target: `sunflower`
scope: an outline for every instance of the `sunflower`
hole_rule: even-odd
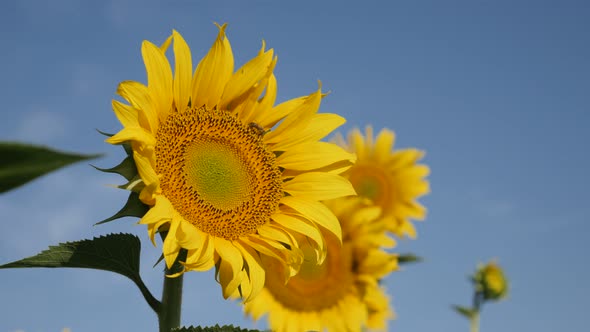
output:
[[[159,47],[145,40],[141,49],[147,73],[147,85],[133,81],[121,82],[116,92],[128,102],[113,101],[113,110],[123,126],[122,130],[105,141],[112,144],[130,144],[138,175],[126,188],[139,193],[139,199],[150,208],[139,222],[146,225],[152,242],[156,233],[166,231],[162,249],[167,266],[171,268],[181,249],[188,250],[183,271],[205,271],[215,266],[224,298],[237,294],[246,300],[253,298],[264,286],[266,267],[261,259],[268,256],[287,271],[286,279],[298,271],[303,259],[300,242],[311,243],[315,255],[320,259],[326,256],[326,245],[320,231],[328,232],[338,242],[342,235],[338,220],[320,201],[355,194],[349,181],[338,174],[355,161],[355,156],[334,144],[318,141],[346,121],[336,114],[317,114],[322,96],[321,87],[314,93],[275,105],[277,83],[273,71],[277,60],[272,49],[266,50],[264,42],[258,54],[235,72],[233,54],[223,26],[218,26],[219,32],[210,50],[193,71],[191,52],[183,37],[176,31]],[[165,53],[173,43],[174,73]]]
[[[321,265],[312,260],[306,260],[302,265],[300,272],[285,284],[283,275],[287,273],[281,266],[275,266],[277,273],[267,275],[265,287],[258,297],[244,305],[245,312],[257,320],[267,313],[271,331],[279,332],[320,331],[361,331],[367,328],[381,330],[385,329],[387,320],[393,317],[388,298],[378,281],[397,268],[397,256],[386,252],[379,247],[393,245],[393,241],[385,236],[385,227],[375,220],[380,213],[379,208],[372,206],[367,207],[365,201],[361,199],[350,198],[333,200],[326,203],[331,207],[341,223],[343,234],[342,246],[333,234],[325,234],[328,245],[327,256]]]
[[[368,125],[364,136],[358,129],[351,130],[346,141],[341,135],[337,135],[335,141],[349,151],[357,154],[357,162],[345,174],[353,185],[358,195],[369,200],[382,209],[382,218],[388,226],[389,230],[398,236],[416,237],[416,231],[409,219],[424,220],[427,211],[416,199],[430,192],[429,183],[425,178],[429,173],[429,167],[418,163],[425,153],[416,149],[393,150],[395,135],[393,131],[384,128],[374,139],[372,127]]]
[[[478,292],[482,295],[484,300],[499,300],[505,298],[508,294],[508,287],[509,289],[508,281],[502,269],[494,259],[488,263],[479,265],[472,279]]]

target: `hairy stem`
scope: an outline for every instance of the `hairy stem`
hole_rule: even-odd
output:
[[[159,313],[158,314],[160,332],[169,332],[174,328],[180,327],[182,300],[183,274],[175,277],[170,277],[170,276],[182,271],[184,266],[178,261],[185,261],[187,252],[183,248],[180,252],[175,262],[171,268],[166,268],[164,275],[164,279],[162,299]]]

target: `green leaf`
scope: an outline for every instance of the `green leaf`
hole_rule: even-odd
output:
[[[68,153],[57,151],[46,147],[13,142],[0,142],[0,155],[2,156],[0,160],[0,193],[2,193],[22,185],[38,177],[50,172],[69,165],[76,162],[96,158],[100,156],[99,154],[87,155]]]
[[[454,310],[465,317],[469,319],[472,319],[476,313],[474,309],[456,305],[454,305],[453,308]]]
[[[414,254],[410,253],[406,253],[404,254],[399,254],[398,257],[398,263],[401,264],[413,263],[422,262],[423,260],[423,258]]]
[[[212,327],[199,327],[201,326],[193,327],[195,326],[176,328],[171,331],[173,332],[261,332],[260,330],[252,329],[242,329],[239,327],[235,327],[232,325],[228,325],[220,326],[217,324]]]
[[[159,301],[152,296],[140,277],[140,253],[141,245],[138,237],[131,234],[111,234],[88,240],[84,240],[73,242],[61,243],[56,246],[51,246],[46,250],[36,255],[6,264],[0,265],[0,269],[13,268],[85,268],[109,271],[120,274],[129,278],[137,285],[148,303],[155,311],[159,310]]]
[[[91,165],[96,169],[103,172],[110,173],[114,173],[118,174],[122,176],[129,181],[133,179],[138,173],[137,168],[135,162],[131,156],[127,156],[121,163],[114,167],[110,168],[101,168]]]
[[[123,208],[114,215],[95,224],[97,225],[112,221],[116,219],[129,216],[134,217],[139,217],[139,218],[143,217],[150,207],[142,202],[139,198],[139,194],[135,192],[131,192],[126,203]]]

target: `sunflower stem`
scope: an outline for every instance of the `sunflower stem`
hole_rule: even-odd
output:
[[[473,313],[470,318],[470,332],[479,332],[479,326],[481,306],[483,301],[483,294],[479,291],[475,291],[473,299]]]
[[[164,274],[163,291],[161,304],[159,313],[158,314],[160,332],[170,332],[172,329],[180,327],[182,300],[183,274],[173,277],[169,277],[183,270],[183,265],[178,261],[185,261],[187,252],[183,248],[179,253],[175,262],[171,268],[166,268]]]
[[[479,312],[475,312],[471,318],[470,319],[470,332],[479,332]]]

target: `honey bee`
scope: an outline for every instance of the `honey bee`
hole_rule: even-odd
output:
[[[250,122],[248,126],[258,134],[258,135],[263,136],[270,130],[265,130],[262,126],[254,122]]]

